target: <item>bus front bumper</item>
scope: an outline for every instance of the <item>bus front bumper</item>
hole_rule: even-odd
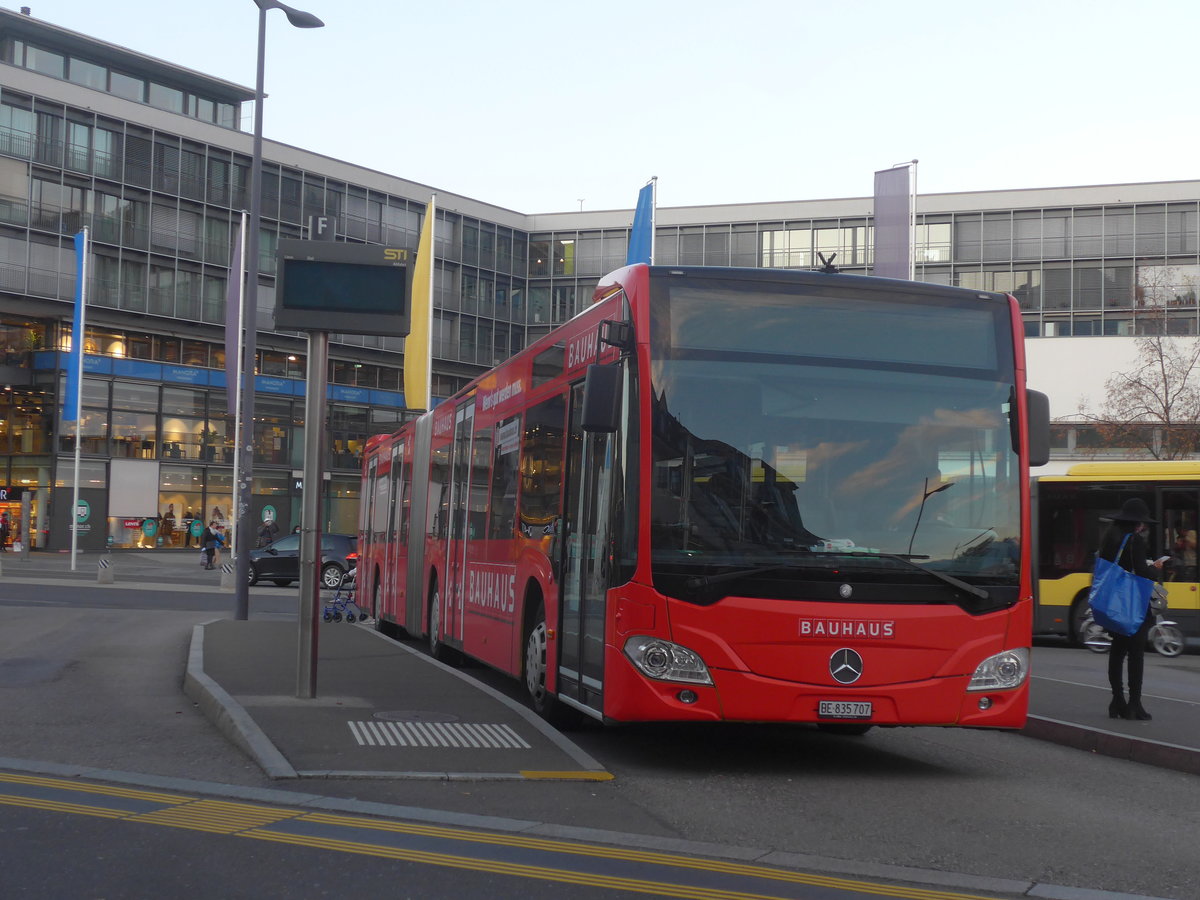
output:
[[[618,654],[610,654],[605,677],[604,712],[607,719],[620,722],[647,721],[720,721],[867,724],[884,726],[917,725],[1020,729],[1026,722],[1029,688],[1028,678],[1018,688],[968,692],[969,674],[887,685],[833,687],[782,681],[742,671],[709,669],[714,684],[706,685],[652,680],[643,675]],[[831,709],[850,711],[857,715],[869,710],[869,717],[848,717],[821,714],[822,702],[841,704]]]

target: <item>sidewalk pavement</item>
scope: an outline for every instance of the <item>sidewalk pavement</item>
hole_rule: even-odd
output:
[[[1154,716],[1151,721],[1109,719],[1107,710],[1111,695],[1107,680],[1107,655],[1061,645],[1034,646],[1030,717],[1024,734],[1093,752],[1200,775],[1200,653],[1193,642],[1184,654],[1170,659],[1147,650],[1142,704]]]
[[[318,630],[317,698],[297,700],[297,629],[294,620],[218,620],[195,627],[185,681],[186,690],[217,726],[274,777],[367,777],[445,779],[606,779],[603,766],[521,704],[402,643],[389,640],[362,624],[322,623]],[[1024,734],[1089,751],[1200,775],[1200,652],[1194,643],[1180,657],[1166,658],[1147,651],[1144,704],[1154,717],[1151,722],[1108,718],[1107,656],[1046,641],[1034,647],[1030,715]],[[31,553],[23,560],[0,556],[0,577],[6,582],[94,583],[97,589],[220,590],[212,574],[196,570],[186,587],[179,584],[179,551],[109,553],[114,584],[96,584],[98,554],[81,554],[73,573],[68,554]]]

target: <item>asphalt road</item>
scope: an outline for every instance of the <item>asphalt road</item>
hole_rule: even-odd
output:
[[[86,585],[20,585],[0,581],[0,757],[70,764],[252,788],[268,788],[609,831],[615,843],[632,834],[776,851],[780,859],[842,861],[849,867],[874,865],[1113,891],[1183,900],[1200,896],[1200,869],[1193,855],[1200,793],[1194,776],[1093,755],[1007,733],[927,729],[875,730],[863,738],[847,738],[776,726],[584,728],[571,737],[617,776],[611,783],[429,783],[332,780],[288,786],[267,780],[258,768],[219,735],[180,690],[191,625],[229,614],[231,594],[198,589],[166,592],[95,590]],[[252,591],[251,616],[290,616],[295,609],[297,590],[270,587]],[[13,849],[0,844],[0,857],[13,858]],[[481,677],[504,684],[485,670],[475,670]]]

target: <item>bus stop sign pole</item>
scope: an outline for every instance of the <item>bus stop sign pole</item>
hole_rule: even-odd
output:
[[[306,388],[300,557],[300,595],[296,697],[309,700],[316,696],[318,645],[318,618],[320,607],[321,531],[321,497],[323,489],[323,453],[329,332],[311,331],[308,335],[308,356],[306,372]]]

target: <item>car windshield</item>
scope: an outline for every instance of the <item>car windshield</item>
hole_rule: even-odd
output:
[[[756,595],[798,595],[797,581],[841,579],[847,574],[919,586],[955,601],[961,594],[952,584],[1016,586],[1019,524],[1019,464],[1010,439],[1009,412],[1014,380],[1006,302],[998,297],[928,292],[918,298],[889,291],[851,291],[835,276],[827,289],[704,279],[662,279],[654,295],[652,327],[653,438],[652,543],[656,587],[686,599],[697,585]],[[742,571],[744,575],[713,580],[711,576]],[[929,568],[951,578],[929,577]]]

